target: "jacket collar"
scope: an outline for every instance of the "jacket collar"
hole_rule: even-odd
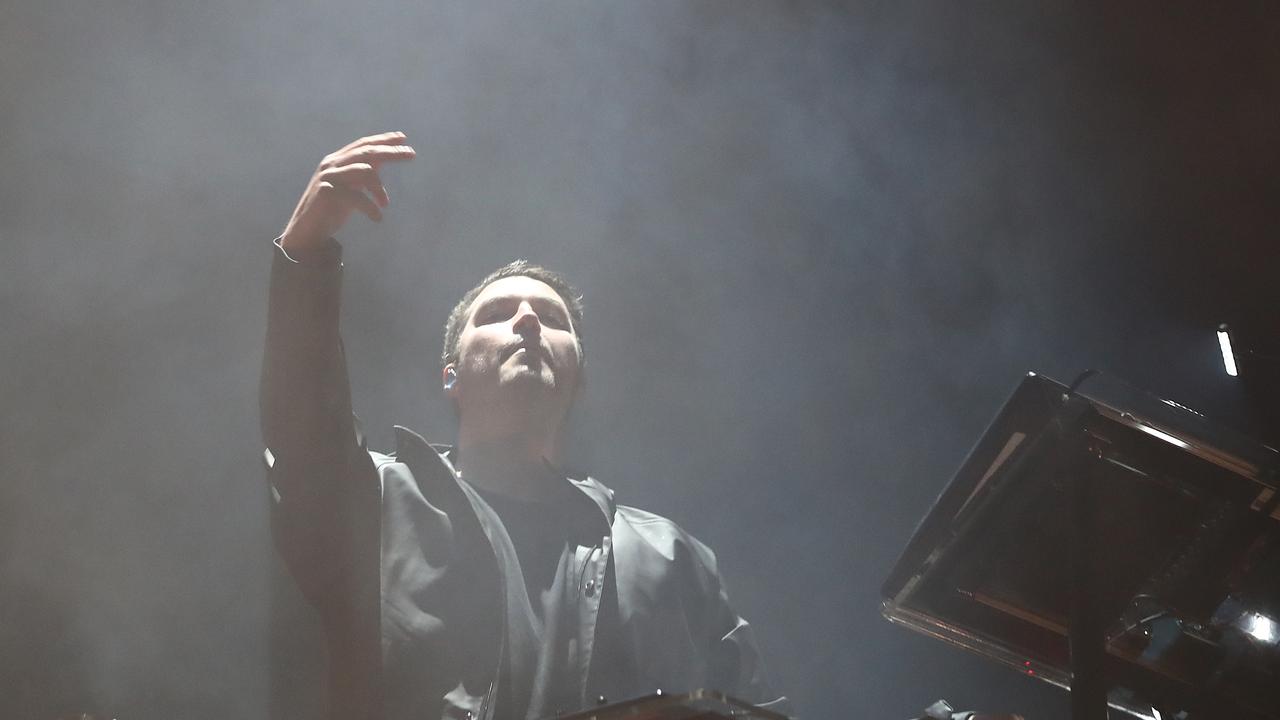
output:
[[[454,462],[456,455],[454,448],[448,445],[429,443],[413,430],[398,425],[394,427],[396,442],[396,456],[407,464],[416,475],[422,473],[438,481],[446,477],[457,483],[458,475]],[[612,526],[616,511],[613,491],[589,475],[579,479],[561,473],[569,487],[576,490],[575,496],[585,496],[598,511],[599,517],[605,524],[604,531],[606,535]],[[420,482],[427,478],[422,476]]]

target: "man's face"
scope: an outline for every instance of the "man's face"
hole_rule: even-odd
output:
[[[459,337],[456,385],[449,392],[463,412],[478,404],[511,408],[511,403],[536,402],[555,399],[566,413],[577,386],[581,361],[580,346],[566,305],[553,288],[542,282],[526,276],[513,276],[497,280],[485,287],[471,305],[466,323]]]

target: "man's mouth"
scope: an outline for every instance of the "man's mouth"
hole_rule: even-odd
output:
[[[510,347],[503,351],[501,358],[503,361],[522,353],[532,358],[542,358],[544,354],[539,344],[531,342],[521,342]]]

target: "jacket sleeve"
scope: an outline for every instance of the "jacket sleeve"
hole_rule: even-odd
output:
[[[732,608],[713,552],[707,546],[697,543],[698,549],[713,579],[710,614],[712,634],[709,640],[711,646],[708,653],[708,683],[711,688],[721,689],[729,695],[781,714],[791,715],[792,711],[788,699],[774,691],[770,686],[760,652],[751,625]]]
[[[341,293],[341,247],[331,239],[325,248],[300,258],[290,258],[277,244],[271,272],[266,340],[260,394],[260,410],[271,495],[271,524],[276,547],[306,598],[320,612],[329,646],[331,711],[334,717],[373,717],[376,712],[376,678],[379,656],[379,521],[380,485],[372,461],[358,436],[352,412],[346,366],[338,330]]]

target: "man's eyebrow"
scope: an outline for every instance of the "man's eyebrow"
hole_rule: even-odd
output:
[[[479,301],[474,305],[477,310],[488,306],[506,301],[510,301],[513,297],[502,295],[490,296]]]
[[[533,304],[542,304],[558,313],[567,315],[567,309],[564,305],[562,300],[558,298],[548,298],[541,297],[532,299]]]

